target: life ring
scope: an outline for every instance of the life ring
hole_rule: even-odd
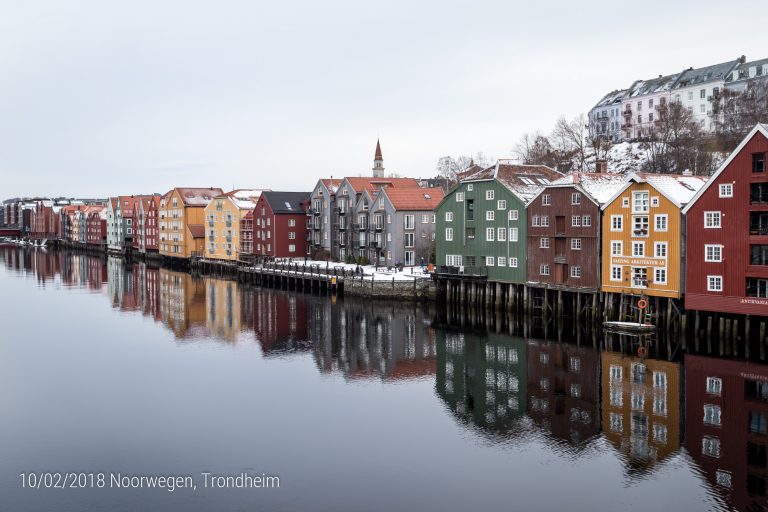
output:
[[[638,309],[645,309],[648,305],[648,304],[647,300],[643,299],[640,299],[637,304]]]
[[[645,357],[647,353],[647,351],[646,347],[642,346],[639,346],[637,352],[638,357]]]

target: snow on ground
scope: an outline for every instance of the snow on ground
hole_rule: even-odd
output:
[[[396,269],[388,270],[386,266],[379,266],[378,271],[374,265],[360,265],[364,278],[369,281],[372,279],[376,281],[393,281],[411,281],[414,279],[428,279],[432,277],[427,271],[426,267],[404,267],[402,272],[396,271]],[[309,259],[305,261],[303,258],[293,258],[290,264],[298,264],[300,271],[303,265],[310,266],[318,266],[322,269],[329,268],[332,272],[334,268],[339,270],[344,269],[347,274],[355,271],[357,265],[344,263]],[[288,263],[289,259],[277,259],[275,263]]]
[[[608,169],[609,173],[618,173],[623,174],[631,172],[642,172],[645,164],[649,158],[648,150],[642,147],[642,143],[636,142],[621,142],[613,145],[607,153]],[[595,159],[594,154],[587,158],[587,164],[589,169],[595,169]]]

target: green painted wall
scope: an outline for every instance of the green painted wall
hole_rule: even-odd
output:
[[[522,283],[526,281],[526,253],[527,225],[525,204],[507,188],[495,179],[461,184],[449,194],[436,210],[437,221],[436,240],[437,265],[447,265],[447,255],[461,255],[463,264],[467,272],[471,271],[469,267],[486,270],[489,280],[505,282]],[[517,242],[509,242],[509,228],[517,228]],[[470,220],[467,213],[469,201],[474,201],[474,220]],[[494,228],[494,241],[487,241],[486,230],[490,227]],[[498,241],[499,227],[506,229],[506,241]],[[453,228],[453,241],[446,240],[446,228]],[[517,210],[517,220],[509,220],[509,210]],[[494,266],[486,266],[486,259],[489,255],[494,258]],[[494,220],[488,221],[485,213],[490,210],[494,212]],[[517,267],[509,267],[509,258],[517,258]],[[486,199],[487,190],[493,190],[494,199],[490,200]],[[500,267],[497,263],[500,256],[506,259],[504,267]],[[453,212],[453,221],[446,221],[446,212]],[[506,208],[499,209],[498,200],[506,201]],[[464,201],[456,201],[459,193],[464,193]],[[474,227],[474,238],[469,237]]]

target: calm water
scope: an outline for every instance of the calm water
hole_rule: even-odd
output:
[[[340,300],[247,287],[219,279],[195,279],[183,273],[62,252],[22,250],[0,245],[0,411],[0,510],[326,510],[331,511],[390,510],[765,510],[768,401],[768,367],[760,364],[671,351],[674,356],[640,359],[611,339],[579,345],[526,339],[485,330],[438,327],[440,315],[429,307]],[[98,472],[137,475],[194,475],[198,489],[23,489],[19,472]],[[280,489],[204,489],[201,472],[242,473],[279,475]]]

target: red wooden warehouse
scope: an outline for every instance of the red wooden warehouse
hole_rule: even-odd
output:
[[[310,192],[288,192],[266,191],[261,194],[253,213],[253,236],[254,254],[262,256],[279,258],[302,257],[306,255],[307,234],[306,217],[306,209],[310,196]]]
[[[768,152],[768,125],[757,125],[735,150],[685,208],[687,239],[685,309],[768,316],[768,170],[765,165]]]

